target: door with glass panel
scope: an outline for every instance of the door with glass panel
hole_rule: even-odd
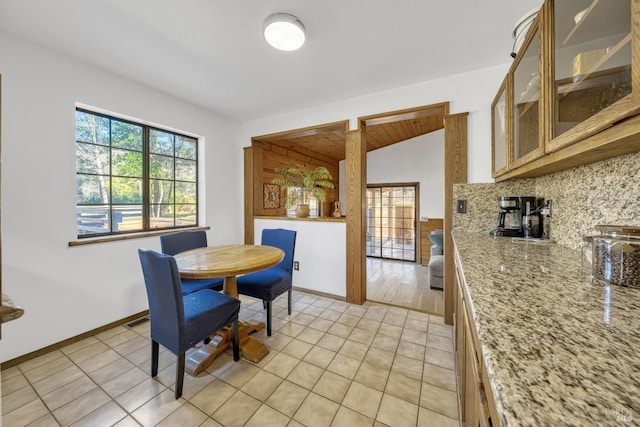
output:
[[[374,257],[410,261],[416,261],[416,184],[406,185],[368,185],[367,190],[367,233],[366,252],[367,256]]]

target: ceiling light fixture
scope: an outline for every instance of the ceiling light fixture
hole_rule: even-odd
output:
[[[298,18],[292,15],[284,13],[277,13],[271,15],[265,19],[263,26],[263,31],[264,37],[268,44],[277,49],[287,51],[291,51],[299,49],[305,43],[305,28]]]

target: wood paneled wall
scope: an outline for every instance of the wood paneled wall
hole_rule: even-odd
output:
[[[277,175],[274,168],[289,166],[292,160],[302,163],[313,169],[320,166],[326,167],[333,177],[334,184],[336,185],[336,189],[327,189],[327,196],[322,208],[322,216],[331,216],[331,208],[334,201],[338,199],[338,191],[339,163],[332,159],[315,153],[313,156],[267,142],[254,142],[254,147],[260,146],[262,150],[262,184],[270,184]],[[285,192],[283,188],[281,195],[281,207],[277,209],[266,209],[262,208],[262,203],[259,203],[258,214],[265,215],[272,215],[277,216],[286,214],[284,203]]]

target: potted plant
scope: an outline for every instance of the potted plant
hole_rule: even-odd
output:
[[[281,175],[273,179],[271,183],[279,185],[285,188],[295,188],[299,190],[295,191],[288,191],[285,200],[285,205],[288,209],[296,205],[296,217],[307,217],[309,214],[309,202],[311,197],[315,197],[319,202],[324,202],[326,198],[326,188],[335,188],[331,175],[327,168],[323,167],[319,167],[312,169],[301,163],[293,161],[290,167],[281,167],[275,168],[275,172]]]

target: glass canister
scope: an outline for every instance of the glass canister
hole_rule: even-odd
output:
[[[592,237],[592,274],[594,278],[599,279],[618,285],[634,288],[640,288],[640,227],[605,225],[598,225],[594,228],[602,233]]]
[[[593,247],[593,238],[592,234],[587,236],[583,236],[583,243],[581,247],[581,279],[583,280],[590,281],[592,277]]]

